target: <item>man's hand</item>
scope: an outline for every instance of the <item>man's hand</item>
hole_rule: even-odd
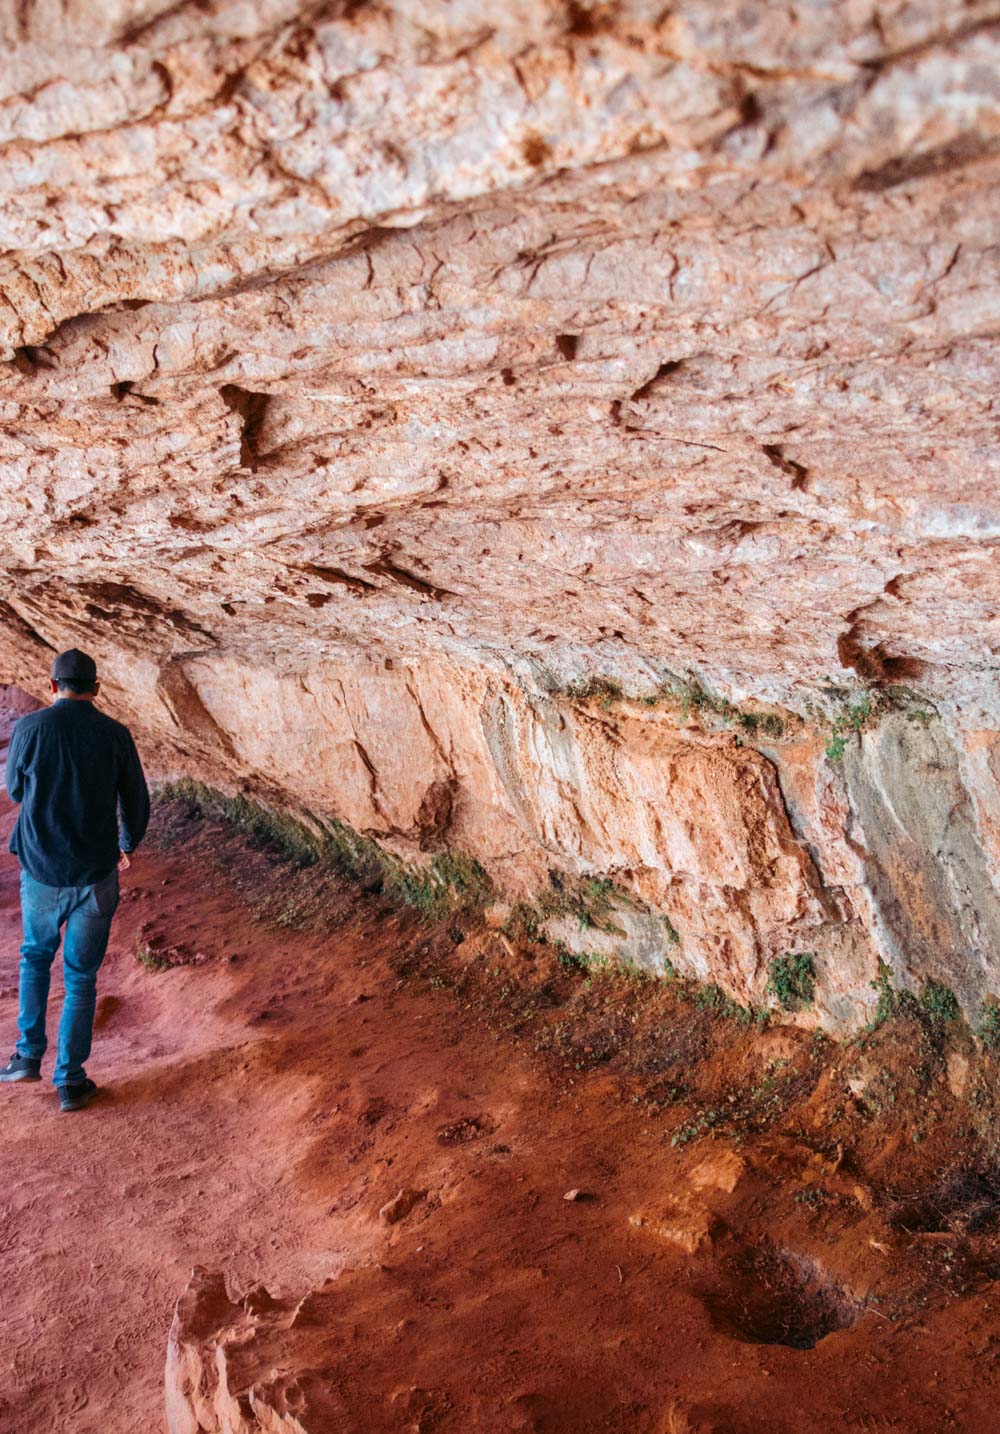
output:
[[[129,870],[131,866],[131,859],[130,855],[124,852],[120,852],[118,864],[118,870],[121,872],[125,872]]]

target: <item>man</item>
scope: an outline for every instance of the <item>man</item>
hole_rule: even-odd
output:
[[[65,996],[59,1028],[53,1080],[63,1111],[76,1111],[87,1105],[98,1090],[83,1068],[91,1048],[97,973],[106,952],[112,919],[119,900],[118,871],[130,868],[130,856],[145,834],[149,817],[149,791],[129,729],[100,712],[94,705],[100,686],[94,659],[75,648],[57,656],[50,675],[54,704],[16,721],[7,759],[6,784],[11,799],[22,804],[9,846],[21,863],[21,905],[24,938],[19,971],[19,1039],[15,1053],[0,1075],[4,1082],[40,1080],[41,1061],[46,1049],[46,1015],[51,965],[65,927],[63,960]]]

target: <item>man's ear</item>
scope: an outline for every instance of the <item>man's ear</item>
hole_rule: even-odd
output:
[[[50,679],[50,689],[53,694],[57,693],[59,691],[57,682],[53,679]]]
[[[93,693],[95,697],[100,691],[101,683],[99,679],[95,681],[93,687]]]

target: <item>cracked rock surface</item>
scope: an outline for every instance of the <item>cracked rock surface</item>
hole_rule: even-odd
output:
[[[53,650],[76,642],[100,657],[110,708],[133,723],[163,772],[186,771],[350,824],[416,861],[447,847],[476,855],[505,894],[528,898],[556,872],[609,878],[635,901],[621,910],[609,952],[714,980],[739,999],[764,999],[770,961],[785,950],[816,953],[820,1020],[838,1026],[863,1018],[880,957],[905,984],[947,979],[970,1012],[999,989],[1000,601],[996,413],[1000,316],[1000,10],[995,3],[736,4],[734,0],[356,4],[29,0],[0,13],[0,677],[37,692]],[[725,703],[781,715],[773,741],[733,722]],[[868,687],[879,697],[866,719],[843,726]],[[825,756],[839,720],[847,750]],[[712,694],[693,714],[681,693]]]

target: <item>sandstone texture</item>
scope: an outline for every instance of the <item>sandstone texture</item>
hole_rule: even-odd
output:
[[[776,956],[814,953],[817,1004],[796,1017],[842,1028],[866,1019],[881,960],[901,985],[945,981],[972,1016],[1000,986],[1000,499],[995,397],[1000,369],[1000,8],[986,0],[859,0],[852,4],[521,0],[470,4],[29,0],[0,12],[0,679],[39,694],[53,650],[77,643],[99,656],[109,709],[134,724],[153,765],[350,825],[416,863],[448,849],[476,856],[508,902],[578,879],[613,883],[613,917],[588,928],[553,915],[549,930],[570,945],[715,982],[739,1001],[765,1002]]]

